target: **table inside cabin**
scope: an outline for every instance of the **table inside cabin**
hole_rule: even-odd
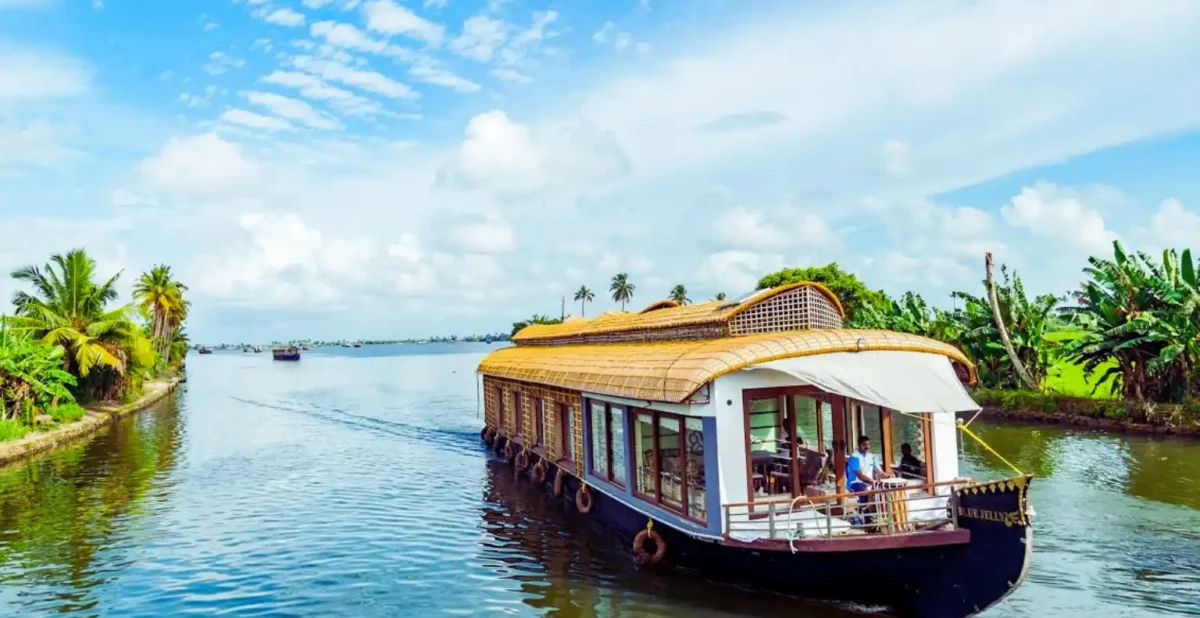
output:
[[[774,487],[790,487],[790,468],[791,460],[789,455],[775,451],[759,450],[753,450],[751,454],[752,480],[754,490],[769,488],[770,479],[775,478]],[[776,465],[780,466],[773,471],[772,468]]]

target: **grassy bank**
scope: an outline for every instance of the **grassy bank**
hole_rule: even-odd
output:
[[[16,462],[53,449],[70,444],[94,433],[104,426],[129,414],[144,410],[173,392],[181,380],[176,376],[147,383],[140,396],[132,401],[119,404],[104,404],[83,408],[76,405],[61,421],[49,421],[45,424],[39,424],[37,431],[30,431],[26,425],[15,425],[19,429],[6,434],[0,433],[0,465]],[[5,429],[0,425],[0,432]]]
[[[977,389],[972,393],[973,397],[987,412],[1007,417],[1033,420],[1147,431],[1149,432],[1200,435],[1200,402],[1179,405],[1150,403],[1136,404],[1116,399],[1070,396],[1072,395],[1016,390]]]

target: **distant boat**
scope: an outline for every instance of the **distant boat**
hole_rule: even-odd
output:
[[[364,345],[360,342],[355,342],[353,345],[354,348],[360,348]]]
[[[212,349],[207,347],[202,346],[198,348],[198,353],[202,355],[210,354],[214,353]]]
[[[252,350],[256,353],[261,353],[265,350],[260,346],[256,346]]]
[[[344,348],[349,348],[353,346],[350,343],[344,342],[340,345]]]
[[[301,353],[300,349],[294,346],[282,346],[272,349],[273,360],[278,361],[299,361],[301,357]]]
[[[310,345],[307,343],[305,343],[301,345],[301,350],[308,351],[306,350],[310,350]]]

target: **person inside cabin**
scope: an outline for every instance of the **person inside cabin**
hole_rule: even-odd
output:
[[[911,446],[908,442],[901,445],[901,458],[898,467],[898,473],[901,478],[916,479],[921,479],[925,478],[925,464],[920,459],[913,455]]]
[[[875,481],[889,476],[880,466],[877,459],[870,451],[870,438],[862,434],[858,439],[858,450],[851,454],[847,460],[846,471],[847,489],[852,492],[860,492],[870,489]]]

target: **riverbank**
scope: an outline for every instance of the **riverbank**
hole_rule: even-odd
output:
[[[74,422],[58,426],[46,431],[38,431],[15,441],[0,443],[0,466],[22,461],[42,453],[71,444],[96,432],[101,428],[127,415],[144,410],[164,398],[175,390],[182,379],[178,377],[155,381],[145,384],[145,390],[140,398],[129,404],[86,406],[84,418]]]
[[[971,394],[982,407],[982,414],[992,417],[1060,425],[1081,426],[1100,429],[1147,434],[1184,436],[1200,438],[1200,416],[1195,406],[1170,404],[1143,404],[1136,410],[1133,404],[1114,399],[1097,399],[1036,392],[981,389]],[[1137,417],[1147,421],[1134,421]]]

